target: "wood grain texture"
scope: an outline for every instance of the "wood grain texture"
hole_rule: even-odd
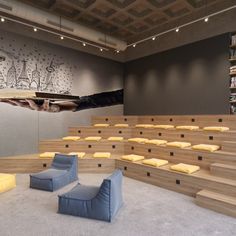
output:
[[[219,163],[215,163],[210,166],[210,168],[211,174],[217,176],[226,178],[236,180],[236,165],[228,165]]]

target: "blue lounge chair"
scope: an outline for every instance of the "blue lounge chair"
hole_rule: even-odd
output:
[[[54,191],[74,181],[78,180],[78,160],[77,156],[72,156],[60,154],[56,154],[54,158],[50,168],[44,171],[35,174],[31,174],[30,177],[30,188],[33,188],[48,191]]]
[[[84,186],[79,184],[70,191],[66,193],[59,196],[59,201],[58,212],[64,214],[83,217],[100,220],[111,222],[113,218],[117,213],[123,203],[122,192],[122,173],[120,170],[116,170],[111,176],[105,179],[100,187],[88,186]]]

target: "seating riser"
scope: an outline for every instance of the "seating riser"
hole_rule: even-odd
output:
[[[228,140],[224,142],[222,146],[222,150],[226,152],[236,152],[236,141],[232,141]]]
[[[64,153],[75,152],[84,152],[88,153],[101,152],[110,152],[113,154],[119,154],[124,152],[124,144],[121,142],[101,141],[73,141],[53,140],[45,140],[39,142],[39,152],[60,152]]]
[[[236,155],[217,152],[212,152],[214,153],[203,151],[201,152],[199,151],[188,149],[173,148],[167,147],[163,147],[155,145],[148,144],[126,143],[124,147],[124,150],[125,154],[133,154],[142,155],[146,157],[147,158],[156,158],[165,159],[174,163],[182,162],[185,163],[192,164],[196,164],[202,167],[202,168],[206,168],[209,169],[211,164],[216,162],[219,163],[236,165]]]
[[[103,138],[108,138],[114,136],[123,137],[126,139],[130,138],[131,136],[131,129],[129,128],[124,128],[106,127],[102,127],[98,128],[94,127],[70,127],[68,133],[68,135],[77,136],[81,136],[79,137],[84,138],[90,136],[99,136]]]
[[[211,174],[217,176],[230,179],[235,180],[236,180],[236,165],[230,165],[229,168],[225,167],[220,167],[222,166],[218,163],[214,164],[210,166],[210,170]]]
[[[138,123],[138,116],[93,116],[91,122],[93,124],[106,123],[112,125],[120,123],[123,124],[127,123],[125,124],[133,125],[133,126]]]
[[[156,168],[143,165],[135,163],[131,163],[124,161],[120,160],[116,160],[116,168],[123,170],[124,175],[139,180],[144,179],[148,183],[158,185],[161,181],[162,185],[168,186],[168,183],[172,183],[171,187],[172,186],[174,190],[186,194],[185,190],[189,191],[189,187],[193,188],[191,194],[193,197],[198,191],[202,189],[206,189],[214,191],[218,191],[220,193],[227,194],[231,196],[236,196],[236,188],[235,184],[233,185],[214,180],[214,178],[210,179],[209,176],[204,176],[204,173],[200,178],[200,174],[196,174],[189,175],[175,172],[167,170],[163,168]],[[182,186],[189,186],[182,192]],[[180,180],[180,184],[176,184],[176,180]],[[148,171],[150,173],[150,177],[146,176]],[[127,167],[127,170],[124,170],[124,167]],[[160,182],[159,178],[162,178]]]

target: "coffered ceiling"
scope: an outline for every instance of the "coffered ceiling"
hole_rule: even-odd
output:
[[[189,16],[196,12],[202,12],[202,14],[206,14],[208,8],[228,0],[17,0],[54,13],[61,16],[89,27],[94,28],[105,33],[122,39],[128,42],[133,42],[143,34],[147,35],[147,33],[152,31],[157,28],[175,21],[185,16]]]

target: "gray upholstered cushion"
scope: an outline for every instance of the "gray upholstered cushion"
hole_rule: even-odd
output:
[[[99,187],[88,186],[84,186],[78,185],[68,192],[64,194],[59,196],[59,213],[67,214],[95,219],[102,220],[110,222],[115,215],[123,204],[122,191],[122,173],[120,170],[116,170],[111,176],[106,179],[104,179],[102,184],[99,189]]]

